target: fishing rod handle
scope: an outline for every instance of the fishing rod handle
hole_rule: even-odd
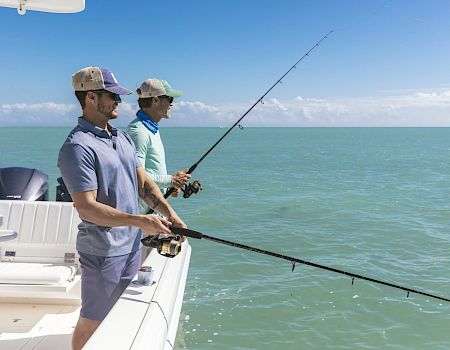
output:
[[[174,226],[170,226],[169,228],[171,232],[177,235],[189,237],[198,239],[202,239],[202,233],[192,230],[184,228]]]

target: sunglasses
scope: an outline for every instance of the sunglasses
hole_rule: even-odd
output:
[[[110,92],[106,90],[98,90],[94,91],[91,91],[99,95],[104,95],[106,94],[115,101],[117,102],[121,102],[122,101],[120,95],[115,93]]]
[[[162,96],[159,96],[159,98],[163,98],[168,99],[170,103],[172,103],[174,99],[175,98],[168,96],[164,95],[160,95]]]

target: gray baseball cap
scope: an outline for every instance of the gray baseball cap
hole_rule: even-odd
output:
[[[131,91],[120,86],[117,81],[112,72],[104,68],[96,67],[86,67],[72,75],[72,81],[73,87],[75,91],[84,91],[101,90],[103,89],[119,95],[127,95],[131,94]]]
[[[174,89],[169,85],[167,81],[154,78],[146,79],[136,91],[140,99],[141,98],[148,98],[152,97],[163,96],[178,97],[182,95],[182,92]]]

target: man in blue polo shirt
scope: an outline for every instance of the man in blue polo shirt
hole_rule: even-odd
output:
[[[126,133],[111,126],[109,122],[118,117],[118,107],[121,102],[120,95],[131,94],[129,90],[120,87],[112,72],[100,67],[87,67],[74,74],[72,78],[75,94],[84,112],[78,121],[78,125],[71,131],[59,152],[58,164],[64,181],[82,221],[79,227],[76,246],[79,253],[82,276],[81,291],[82,305],[79,319],[73,334],[72,347],[77,350],[82,348],[136,274],[140,265],[140,230],[150,235],[164,233],[171,234],[168,228],[171,224],[182,227],[187,227],[167,202],[156,185],[147,174],[136,156],[134,144]],[[142,198],[149,206],[164,215],[167,219],[154,215],[138,215],[138,197]]]

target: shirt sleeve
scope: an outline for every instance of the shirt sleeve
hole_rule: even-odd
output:
[[[95,169],[95,158],[93,154],[80,145],[76,144],[66,143],[62,147],[59,153],[58,164],[63,180],[69,192],[69,193],[90,191],[98,189],[97,175]]]
[[[158,186],[159,188],[163,190],[167,188],[172,187],[172,175],[166,175],[156,174],[149,172],[148,173],[152,179]]]

